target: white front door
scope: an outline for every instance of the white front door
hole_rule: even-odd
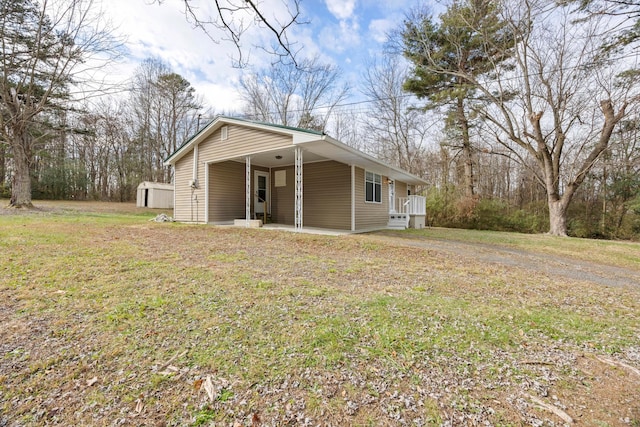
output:
[[[269,193],[269,173],[267,172],[255,170],[254,173],[254,212],[261,214],[265,212],[265,206],[267,206],[267,211],[268,213]]]
[[[389,211],[390,213],[394,213],[396,212],[395,205],[395,183],[393,180],[389,180]]]

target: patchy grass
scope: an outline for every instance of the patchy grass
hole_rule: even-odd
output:
[[[263,230],[148,223],[155,212],[144,213],[110,206],[58,208],[53,204],[45,213],[0,216],[0,421],[0,425],[100,425],[123,424],[206,425],[404,425],[472,424],[487,421],[494,425],[559,425],[561,418],[537,404],[532,396],[563,411],[584,426],[640,424],[640,374],[640,290],[632,288],[614,288],[553,278],[536,272],[478,263],[471,257],[454,257],[437,251],[387,244],[365,236],[332,237]],[[507,234],[482,232],[471,239],[536,251],[615,261],[616,243],[562,239]],[[463,239],[454,232],[428,230],[438,239]],[[626,245],[632,266],[639,246]]]

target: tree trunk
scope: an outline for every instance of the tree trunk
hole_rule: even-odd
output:
[[[6,166],[6,145],[2,144],[0,144],[0,187],[3,187],[5,182]]]
[[[550,229],[549,234],[562,237],[567,237],[567,203],[564,203],[562,199],[558,200],[548,199]]]
[[[473,197],[475,193],[474,184],[472,149],[470,141],[469,130],[469,124],[464,109],[464,98],[458,98],[457,103],[457,112],[458,122],[462,135],[462,147],[464,163],[465,189],[465,196],[469,198]]]
[[[14,157],[14,173],[12,179],[12,189],[10,202],[9,206],[16,208],[32,208],[30,169],[30,160],[25,148],[24,144],[30,144],[25,140],[18,144],[13,144],[12,149]],[[23,135],[21,139],[30,138],[26,135]]]

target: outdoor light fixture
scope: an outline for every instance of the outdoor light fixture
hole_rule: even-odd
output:
[[[283,158],[281,155],[277,155],[274,157],[278,160],[279,160]]]

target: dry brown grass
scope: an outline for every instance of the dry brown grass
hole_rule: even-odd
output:
[[[582,281],[558,280],[536,271],[477,262],[471,257],[386,242],[365,235],[334,237],[272,231],[148,223],[151,214],[129,210],[119,214],[116,205],[77,208],[54,204],[39,214],[0,216],[0,325],[0,425],[305,425],[470,425],[487,421],[494,425],[559,425],[562,417],[535,402],[539,400],[570,416],[580,426],[640,425],[640,369],[639,289],[605,287]]]

